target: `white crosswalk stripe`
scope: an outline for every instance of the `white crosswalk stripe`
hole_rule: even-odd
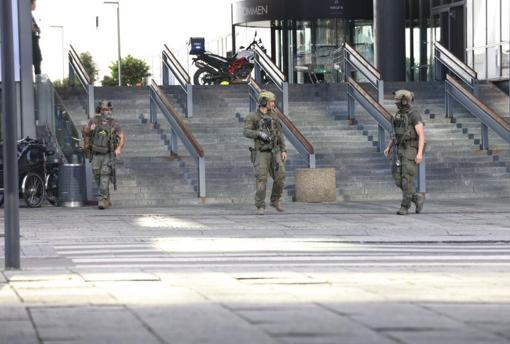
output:
[[[69,245],[56,245],[55,249],[61,257],[71,259],[76,266],[104,268],[119,267],[171,267],[258,266],[256,267],[275,266],[289,267],[294,266],[510,266],[510,244],[493,243],[467,244],[456,243],[416,244],[399,243],[395,244],[382,244],[329,242],[327,247],[316,246],[317,242],[304,241],[299,250],[262,248],[258,250],[253,248],[248,251],[243,251],[239,248],[221,250],[221,249],[199,250],[180,247],[174,250],[161,248],[150,241],[132,243],[93,243]],[[178,239],[173,242],[178,244]]]

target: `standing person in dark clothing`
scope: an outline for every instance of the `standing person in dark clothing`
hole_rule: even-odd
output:
[[[33,60],[34,70],[36,77],[41,75],[41,68],[42,56],[39,44],[40,35],[41,31],[35,20],[32,15],[32,40]],[[33,12],[36,8],[36,0],[31,0],[31,8]]]

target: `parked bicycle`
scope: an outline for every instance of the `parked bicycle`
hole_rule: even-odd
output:
[[[58,172],[60,160],[53,151],[47,149],[46,145],[39,140],[28,138],[17,141],[17,149],[20,197],[22,197],[28,207],[33,208],[40,207],[45,198],[53,205],[58,205]],[[3,148],[0,144],[0,206],[4,201],[3,159]]]

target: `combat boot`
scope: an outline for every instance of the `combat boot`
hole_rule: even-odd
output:
[[[284,210],[281,204],[281,201],[279,200],[277,201],[271,202],[271,204],[270,205],[275,208],[278,212],[284,212]]]
[[[422,193],[418,193],[414,195],[412,200],[416,207],[416,210],[415,210],[417,214],[421,213],[423,210],[423,208],[425,200],[425,195]]]
[[[399,211],[398,210],[396,214],[399,215],[408,215],[408,209],[404,207],[401,207]]]
[[[108,201],[105,200],[100,200],[98,203],[98,209],[102,210],[106,208],[107,206],[106,202]]]
[[[259,215],[264,215],[265,213],[265,208],[261,207],[257,208],[256,214]]]

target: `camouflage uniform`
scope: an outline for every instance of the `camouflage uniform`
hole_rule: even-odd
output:
[[[282,159],[281,153],[286,151],[285,140],[283,136],[281,123],[278,120],[277,114],[274,111],[270,110],[265,114],[259,110],[250,114],[246,119],[244,129],[244,136],[248,138],[254,139],[254,149],[252,152],[252,160],[255,170],[256,184],[255,207],[265,209],[266,187],[268,175],[272,176],[273,182],[271,201],[272,205],[278,204],[283,192],[285,177],[285,165]],[[263,130],[263,123],[267,123],[270,121],[271,125],[272,141],[269,145],[259,137],[259,133]]]
[[[111,167],[113,162],[112,160],[111,153],[102,154],[97,152],[92,152],[92,161],[91,163],[93,172],[98,189],[98,203],[106,202],[110,205],[110,198],[109,187],[112,170]],[[121,129],[117,121],[111,117],[99,114],[88,122],[87,127],[90,133],[88,142],[92,143],[96,128],[100,126],[109,126],[117,138],[121,134]]]
[[[410,106],[411,99],[407,104],[399,107],[399,110],[392,119],[392,123],[394,130],[394,142],[396,150],[396,159],[393,165],[392,174],[396,184],[402,191],[403,197],[401,205],[401,210],[397,213],[405,216],[413,201],[416,205],[416,212],[419,213],[423,207],[424,195],[416,192],[414,184],[414,179],[417,174],[418,166],[415,160],[418,152],[419,142],[419,138],[415,126],[423,122],[421,115]],[[413,100],[414,96],[410,91],[398,91],[395,97],[399,96],[399,92],[409,92]]]

